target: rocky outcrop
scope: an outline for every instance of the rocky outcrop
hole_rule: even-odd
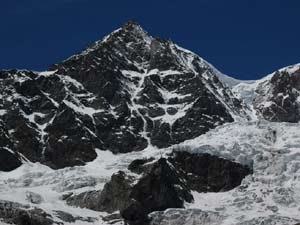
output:
[[[153,165],[153,163],[155,159],[153,158],[146,158],[142,159],[138,159],[134,160],[128,165],[128,169],[133,172],[139,174],[143,173],[150,172],[151,169]]]
[[[299,220],[274,214],[264,217],[260,217],[254,218],[250,220],[237,223],[237,225],[250,225],[263,224],[286,225],[295,224],[297,225],[297,222],[299,222]]]
[[[228,191],[240,185],[243,178],[252,172],[251,169],[246,166],[221,158],[207,154],[193,154],[186,152],[175,152],[168,158],[162,158],[158,160],[151,159],[138,159],[133,161],[128,167],[132,172],[140,174],[137,176],[129,176],[120,171],[111,177],[111,181],[107,183],[102,191],[97,191],[87,192],[67,198],[67,203],[73,205],[111,213],[119,210],[124,220],[130,225],[149,224],[148,214],[155,211],[163,211],[169,208],[184,208],[184,202],[193,202],[193,197],[190,191],[207,192],[213,192]]]
[[[151,171],[143,176],[134,186],[130,195],[130,197],[134,199],[139,202],[147,214],[153,211],[160,211],[164,210],[168,208],[179,208],[183,207],[184,201],[191,202],[193,198],[187,185],[186,184],[184,179],[178,171],[178,170],[171,165],[169,163],[166,158],[162,158],[155,162],[152,166]]]
[[[58,224],[56,225],[62,224],[53,221],[50,215],[38,208],[30,208],[30,206],[26,205],[22,205],[17,203],[5,201],[0,200],[0,221],[1,223],[1,219],[6,223],[20,225],[47,225]]]
[[[85,162],[90,161],[96,158],[95,147],[101,146],[100,140],[88,130],[92,123],[92,119],[86,115],[76,115],[73,109],[72,109],[65,104],[61,104],[57,111],[57,112],[53,119],[51,124],[44,130],[49,134],[47,141],[48,144],[44,151],[44,156],[46,164],[54,168],[62,168],[67,166],[80,165],[84,165]]]
[[[1,122],[0,129],[4,131],[6,140],[2,141],[4,135],[1,135],[0,147],[6,147],[10,148],[12,152],[20,153],[33,162],[42,162],[54,168],[59,168],[76,165],[82,165],[86,162],[92,160],[96,157],[95,148],[101,146],[101,142],[95,133],[96,132],[93,123],[93,118],[86,114],[82,105],[76,107],[75,102],[86,99],[88,94],[79,84],[71,80],[65,79],[55,75],[48,76],[27,71],[12,71],[1,71],[2,80],[0,80],[0,89],[3,96],[0,103],[1,110],[0,119]],[[90,104],[96,104],[97,100],[88,102]],[[83,109],[79,111],[75,109]]]
[[[69,223],[75,223],[76,225],[76,221],[81,221],[89,223],[92,223],[96,221],[97,219],[98,218],[88,217],[73,216],[72,214],[62,211],[55,211],[54,213],[58,218],[64,222]]]
[[[25,205],[13,202],[0,200],[0,225],[2,221],[8,224],[23,225],[63,225],[63,222],[69,223],[73,223],[77,221],[91,222],[95,222],[98,218],[73,216],[72,214],[62,211],[54,211],[55,216],[64,222],[55,221],[52,216],[39,208],[33,207],[29,205]]]
[[[15,169],[19,167],[22,163],[20,157],[20,156],[16,155],[18,154],[11,151],[11,150],[4,147],[5,148],[1,147],[3,148],[0,147],[0,171],[10,171]]]
[[[77,195],[73,195],[73,193],[70,193],[66,195],[63,195],[61,199],[66,200],[67,204],[73,206],[84,208],[87,208],[93,210],[98,210],[100,198],[101,191],[87,191],[89,192],[84,192]]]
[[[208,154],[193,154],[183,151],[176,151],[173,156],[169,158],[170,162],[174,165],[175,168],[182,171],[187,182],[189,188],[198,192],[219,192],[228,191],[240,185],[244,177],[252,173],[251,168],[232,161]]]
[[[3,122],[0,119],[0,171],[9,171],[13,170],[17,168],[22,164],[20,155],[12,150],[13,148],[13,144],[8,131]]]
[[[106,183],[100,195],[99,207],[99,211],[105,211],[111,213],[118,210],[122,210],[128,206],[132,189],[132,183],[134,180],[134,178],[126,175],[124,172],[121,171],[116,174],[112,175],[110,182]]]
[[[86,192],[79,195],[68,197],[66,201],[68,204],[88,208],[99,211],[105,211],[111,213],[119,210],[123,218],[130,224],[146,224],[148,220],[148,214],[153,211],[164,210],[168,208],[182,208],[185,201],[190,203],[193,199],[189,189],[183,181],[184,178],[172,167],[166,159],[161,159],[154,162],[149,169],[149,173],[145,174],[139,179],[128,176],[123,172],[118,172],[111,177],[111,181],[106,184],[101,192]]]
[[[127,207],[129,203],[130,197],[129,198],[132,188],[131,182],[133,182],[133,178],[127,175],[121,171],[117,173],[112,175],[111,180],[106,184],[101,192],[97,191],[84,192],[84,193],[77,195],[68,197],[66,202],[70,205],[73,205],[98,211],[105,211],[111,213],[116,211],[121,210]]]
[[[221,224],[225,217],[221,215],[217,212],[209,212],[203,211],[200,209],[184,209],[186,210],[178,209],[169,209],[169,210],[162,212],[155,212],[150,215],[151,219],[151,221],[150,225],[162,225],[160,224],[177,225],[196,224],[203,225],[207,224],[212,225],[217,225]]]
[[[271,77],[263,82],[257,87],[256,92],[257,93],[253,103],[254,107],[257,111],[259,115],[265,119],[270,121],[279,122],[291,122],[295,123],[300,121],[300,65],[294,65],[289,67],[281,69],[272,74]]]
[[[148,213],[155,211],[162,211],[169,208],[181,208],[184,206],[184,202],[189,202],[193,201],[193,197],[183,178],[177,170],[172,166],[168,163],[167,159],[162,158],[155,162],[152,166],[150,172],[146,174],[133,186],[130,196],[131,201],[128,207],[121,211],[121,214],[125,221],[126,222],[131,225],[139,225],[137,224],[145,225],[149,223]]]

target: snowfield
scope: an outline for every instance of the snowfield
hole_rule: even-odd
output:
[[[248,165],[253,168],[253,174],[246,177],[240,186],[228,192],[214,193],[193,193],[195,201],[186,205],[187,210],[183,209],[169,209],[164,212],[164,221],[169,217],[176,218],[173,223],[171,219],[166,223],[160,220],[160,224],[178,224],[178,213],[185,224],[220,224],[224,225],[243,224],[292,224],[300,221],[300,177],[299,173],[300,165],[300,153],[299,124],[281,123],[262,122],[237,122],[223,125],[201,136],[164,150],[160,150],[150,147],[143,151],[117,155],[113,155],[111,152],[98,150],[98,158],[84,166],[54,170],[38,163],[26,163],[19,168],[11,172],[0,172],[0,199],[22,203],[41,208],[53,216],[56,221],[61,221],[55,215],[55,211],[59,210],[71,213],[74,216],[90,217],[94,219],[94,223],[78,221],[74,224],[107,224],[100,219],[106,214],[85,209],[70,207],[61,199],[62,195],[72,192],[77,193],[89,190],[101,190],[112,174],[120,170],[125,170],[130,162],[135,159],[149,157],[154,157],[158,158],[174,149],[190,151],[196,153],[210,153]],[[43,200],[40,204],[30,203],[26,198],[29,192],[40,194]],[[153,212],[152,215],[157,221],[161,213]],[[206,219],[201,222],[200,218],[205,215]]]

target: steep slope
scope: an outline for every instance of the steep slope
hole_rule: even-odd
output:
[[[276,122],[299,122],[300,118],[300,103],[299,99],[300,83],[300,64],[295,64],[297,65],[288,66],[268,75],[260,80],[254,81],[243,81],[235,85],[232,89],[234,93],[253,109],[253,111],[259,119],[263,119]]]
[[[162,40],[149,36],[136,22],[129,22],[103,39],[81,53],[51,67],[51,71],[39,73],[28,71],[21,71],[13,70],[0,72],[0,87],[2,95],[0,107],[1,113],[0,118],[14,145],[9,150],[19,153],[25,158],[33,162],[41,162],[53,168],[60,168],[68,166],[81,165],[96,158],[95,148],[109,150],[115,153],[123,153],[142,150],[150,146],[162,148],[196,137],[219,125],[239,119],[247,119],[248,108],[232,94],[231,90],[218,79],[219,72],[212,66],[195,54],[180,47],[168,40]]]
[[[300,118],[300,63],[292,66],[281,69],[273,74],[270,80],[262,83],[258,86],[256,91],[257,95],[255,98],[253,103],[254,107],[262,116],[264,118],[271,121],[286,122],[299,122]]]
[[[116,152],[132,151],[123,147],[131,139],[139,140],[139,142],[129,144],[128,148],[143,149],[145,144],[152,144],[162,148],[171,144],[180,142],[186,139],[195,137],[218,124],[233,121],[233,117],[246,116],[242,103],[232,95],[229,89],[223,86],[216,76],[217,71],[197,55],[179,47],[170,41],[151,38],[137,23],[129,22],[124,26],[79,55],[75,55],[61,64],[56,65],[51,69],[56,70],[58,74],[68,75],[79,81],[88,89],[102,98],[104,102],[110,105],[118,117],[118,122],[111,121],[115,125],[110,133],[121,133],[107,138],[105,133],[100,137],[106,141],[113,139],[114,143],[106,147]],[[103,130],[103,125],[99,123],[99,131]]]

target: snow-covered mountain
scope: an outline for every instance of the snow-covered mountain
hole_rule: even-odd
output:
[[[2,96],[1,110],[2,126],[7,142],[12,141],[11,145],[5,145],[6,149],[12,151],[33,162],[41,162],[53,168],[61,168],[67,166],[81,165],[85,162],[93,160],[96,156],[95,149],[109,150],[115,153],[122,153],[143,150],[149,146],[166,147],[200,135],[217,126],[226,122],[231,122],[238,118],[247,118],[247,107],[239,99],[235,98],[230,89],[224,86],[217,76],[219,72],[198,56],[182,48],[171,42],[152,38],[136,23],[130,22],[95,44],[81,53],[53,66],[50,71],[39,73],[28,71],[2,71],[0,85]]]
[[[131,225],[156,224],[284,224],[296,224],[300,219],[297,206],[300,202],[299,179],[297,175],[300,149],[298,126],[299,118],[300,64],[282,69],[256,81],[240,81],[223,74],[202,58],[170,41],[152,37],[135,22],[131,21],[80,53],[52,66],[45,72],[13,70],[0,71],[0,172],[0,207],[0,223],[20,224],[123,224],[123,220]]]
[[[300,64],[296,64],[281,69],[266,76],[260,80],[252,81],[242,81],[232,86],[232,91],[247,104],[254,109],[254,111],[258,118],[276,122],[299,122],[300,118],[300,99],[299,95],[300,87]]]

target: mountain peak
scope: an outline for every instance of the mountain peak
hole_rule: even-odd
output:
[[[300,63],[296,64],[295,64],[279,69],[279,72],[285,72],[289,74],[293,74],[297,72],[298,71],[300,71]]]
[[[77,59],[78,57],[87,55],[92,52],[102,47],[101,46],[105,43],[111,45],[115,45],[117,49],[118,48],[122,46],[121,42],[128,44],[131,43],[141,44],[145,46],[147,45],[149,46],[153,39],[136,21],[132,20],[128,21],[124,25],[117,29],[112,32],[103,38],[95,42],[90,46],[80,53],[72,56],[65,60],[66,62],[70,59]],[[124,48],[125,46],[121,47]]]
[[[152,37],[148,34],[148,32],[144,30],[142,26],[135,21],[133,20],[131,20],[126,23],[119,29],[109,35],[109,36],[120,35],[124,38],[131,36],[134,37],[139,40],[140,39],[148,41],[146,42],[151,42]]]
[[[141,28],[140,24],[136,21],[134,20],[130,20],[124,24],[123,27],[123,28],[128,29],[132,29]]]

